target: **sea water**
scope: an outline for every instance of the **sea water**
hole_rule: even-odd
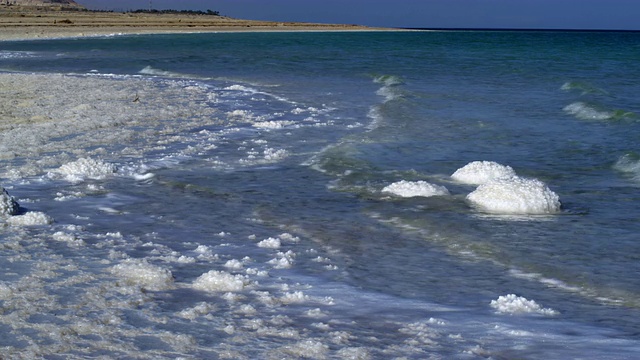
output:
[[[229,33],[123,36],[0,43],[0,224],[0,353],[2,358],[413,359],[630,359],[640,357],[640,117],[640,34],[619,32],[581,32],[401,31],[397,32],[345,32]]]

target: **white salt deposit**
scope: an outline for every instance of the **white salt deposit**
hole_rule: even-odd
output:
[[[281,240],[277,238],[273,238],[271,237],[260,241],[257,245],[258,247],[265,248],[276,249],[280,248],[281,244]]]
[[[490,161],[474,161],[455,171],[451,176],[456,181],[468,184],[479,185],[495,179],[499,179],[512,177],[516,175],[515,171],[509,166]]]
[[[199,290],[217,292],[237,292],[243,290],[248,283],[244,276],[240,275],[233,275],[229,273],[221,271],[212,270],[197,278],[193,283],[193,288]]]
[[[268,148],[263,151],[264,158],[265,160],[270,162],[279,161],[287,157],[288,157],[289,153],[287,150],[283,149],[278,149]]]
[[[8,216],[13,215],[17,213],[19,209],[19,205],[15,200],[4,188],[0,187],[0,215]]]
[[[280,129],[295,124],[295,122],[291,121],[287,121],[281,120],[279,121],[262,121],[254,123],[252,126],[257,128],[268,129]]]
[[[443,186],[432,184],[425,181],[418,181],[414,182],[402,180],[391,184],[382,189],[382,192],[402,197],[421,197],[442,196],[449,195],[449,191]]]
[[[7,223],[11,225],[18,226],[30,226],[47,225],[52,223],[53,219],[44,213],[40,212],[28,212],[22,215],[18,215],[7,218]]]
[[[533,300],[529,300],[523,297],[516,296],[515,294],[510,294],[503,296],[499,296],[498,300],[491,300],[490,306],[495,309],[498,313],[505,314],[518,314],[535,313],[545,315],[557,315],[558,312],[549,308],[543,308]]]
[[[558,195],[552,191],[542,182],[536,179],[529,179],[517,177],[510,177],[512,178],[494,180],[479,186],[478,188],[467,196],[467,200],[479,209],[487,212],[499,214],[526,214],[537,215],[554,213],[559,211],[561,206]]]
[[[80,182],[87,178],[92,179],[103,179],[117,171],[115,165],[99,160],[88,158],[81,158],[76,161],[65,164],[60,167],[57,172],[65,177],[66,180],[73,182]]]
[[[123,262],[111,268],[111,273],[122,279],[126,285],[130,285],[139,286],[146,289],[157,291],[171,288],[174,281],[171,271],[162,267],[150,264],[146,260],[128,259]]]
[[[325,358],[326,354],[330,348],[321,342],[312,340],[304,340],[295,344],[285,347],[285,351],[291,355],[300,358],[313,358],[311,359]]]

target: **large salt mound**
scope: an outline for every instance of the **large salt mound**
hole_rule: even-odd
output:
[[[68,181],[77,182],[84,180],[85,178],[94,179],[103,179],[112,174],[116,171],[116,167],[112,164],[98,160],[87,158],[81,158],[76,161],[65,164],[60,167],[57,172],[63,175]]]
[[[509,294],[505,296],[501,296],[496,300],[491,300],[490,306],[495,309],[498,313],[505,314],[515,314],[536,313],[544,315],[556,315],[558,311],[548,308],[543,308],[533,300],[529,300],[523,297],[519,297],[514,294]]]
[[[232,274],[220,271],[211,270],[197,278],[193,283],[193,287],[198,290],[220,292],[235,292],[243,290],[245,286],[245,278],[241,275],[232,275]]]
[[[554,213],[559,211],[561,206],[558,195],[553,192],[542,182],[536,179],[528,179],[516,177],[512,177],[507,179],[500,179],[494,180],[479,186],[475,191],[467,195],[467,200],[472,203],[481,210],[492,213],[505,214],[530,214],[534,215]]]
[[[403,180],[391,184],[382,189],[382,193],[387,193],[402,197],[425,197],[449,195],[449,191],[445,187],[433,184],[423,181],[412,182]]]
[[[145,261],[131,259],[126,261],[111,268],[111,273],[124,280],[127,285],[136,285],[149,290],[162,290],[171,288],[174,280],[171,271],[165,268],[150,264]]]
[[[492,180],[512,177],[516,175],[515,171],[509,166],[490,161],[474,161],[455,171],[451,176],[454,180],[468,184],[480,185]]]
[[[12,196],[10,196],[8,192],[4,188],[0,187],[0,215],[8,216],[13,215],[17,213],[19,209],[19,205]]]

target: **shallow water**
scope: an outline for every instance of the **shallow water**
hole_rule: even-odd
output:
[[[21,206],[17,214],[4,213],[0,239],[0,292],[2,353],[14,358],[81,358],[98,356],[144,358],[526,358],[635,358],[640,352],[638,257],[638,102],[637,33],[489,32],[374,32],[370,33],[242,33],[136,36],[1,43],[0,48],[0,150],[2,185]],[[451,176],[467,168],[466,177]]]

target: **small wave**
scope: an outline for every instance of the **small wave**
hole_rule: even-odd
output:
[[[0,51],[0,59],[15,59],[22,58],[35,57],[35,53],[26,51]]]
[[[404,84],[404,83],[400,77],[393,75],[382,75],[374,78],[374,82],[383,84],[385,86],[396,86]]]
[[[140,74],[147,75],[164,77],[171,78],[184,78],[193,79],[200,78],[195,76],[176,72],[168,71],[163,70],[154,68],[151,66],[147,66],[138,72]]]
[[[588,83],[579,81],[569,81],[562,85],[561,90],[566,91],[580,91],[582,95],[594,94],[603,95],[609,95],[609,93],[602,89],[596,87]]]
[[[586,120],[618,120],[628,118],[635,118],[635,113],[623,110],[610,110],[604,109],[596,105],[590,104],[583,102],[575,102],[565,107],[563,110],[569,114],[574,116],[579,119]]]
[[[613,167],[614,169],[632,176],[634,180],[640,180],[640,156],[630,153],[624,155],[620,157]]]
[[[576,102],[564,107],[564,111],[571,115],[574,115],[576,118],[586,120],[607,120],[611,119],[615,116],[615,112],[611,111],[600,110],[593,106],[583,102]]]

